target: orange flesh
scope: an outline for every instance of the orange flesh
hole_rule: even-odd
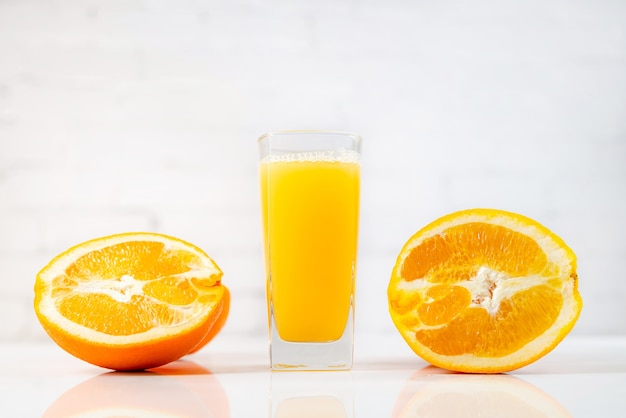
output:
[[[492,313],[477,305],[471,306],[473,294],[467,289],[458,285],[475,277],[479,268],[484,267],[502,274],[505,280],[509,278],[547,274],[547,256],[531,238],[501,226],[475,222],[446,229],[445,235],[436,235],[427,239],[412,251],[405,261],[400,275],[408,282],[421,278],[435,286],[427,288],[425,295],[415,296],[416,292],[399,292],[390,301],[392,309],[401,314],[414,308],[418,318],[407,319],[406,327],[419,327],[415,334],[418,341],[436,353],[443,355],[455,355],[470,354],[478,356],[496,357],[513,353],[548,329],[559,315],[563,301],[560,290],[550,287],[548,283],[520,291],[502,300],[496,313]],[[495,289],[488,289],[492,295]]]
[[[193,311],[185,312],[185,307],[189,307],[196,301],[206,303],[217,298],[211,287],[219,284],[219,277],[198,279],[179,278],[174,275],[187,272],[197,259],[196,255],[183,251],[168,251],[162,242],[123,242],[89,253],[79,258],[65,270],[65,274],[57,277],[53,280],[53,294],[58,311],[69,320],[102,333],[113,335],[131,335],[147,331],[153,328],[172,326],[184,321]],[[115,290],[109,291],[90,287],[95,279],[102,282],[111,281],[110,287]],[[134,294],[132,289],[125,288],[122,282],[124,278],[135,286],[141,286],[141,294]]]
[[[492,316],[483,308],[467,307],[462,314],[448,323],[446,327],[433,330],[416,331],[416,336],[418,340],[435,352],[444,355],[454,355],[469,354],[488,357],[498,357],[515,352],[528,342],[533,340],[547,330],[556,319],[560,311],[562,303],[562,297],[558,292],[546,286],[540,286],[518,293],[508,300],[502,302],[496,315]],[[535,305],[529,309],[536,313],[532,318],[528,316],[528,304]],[[428,316],[419,315],[423,322],[428,321]],[[457,302],[448,301],[451,307]]]
[[[535,274],[539,274],[546,267],[547,258],[535,241],[526,236],[501,226],[475,222],[449,228],[444,235],[437,235],[427,239],[419,246],[415,248],[405,261],[401,274],[402,278],[409,281],[418,278],[427,278],[430,282],[452,283],[464,280],[468,280],[476,274],[476,266],[484,266],[496,271],[504,272],[513,277]]]
[[[138,280],[145,280],[182,273],[190,270],[189,266],[197,257],[193,254],[183,251],[166,251],[162,242],[123,242],[87,254],[77,259],[66,271],[67,276],[73,278],[87,278],[100,277],[104,279],[117,279],[124,275],[129,275]]]
[[[61,314],[72,321],[84,326],[109,335],[131,335],[147,331],[156,325],[163,326],[179,322],[181,317],[165,305],[152,303],[146,297],[133,296],[130,303],[121,303],[106,295],[98,294],[76,295],[61,299],[58,304],[58,309]]]

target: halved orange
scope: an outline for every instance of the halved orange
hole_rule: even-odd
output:
[[[510,371],[531,363],[551,351],[572,329],[582,309],[582,300],[577,288],[576,256],[563,240],[537,222],[519,214],[493,209],[471,209],[447,215],[422,228],[407,241],[396,260],[388,288],[389,311],[396,328],[415,353],[435,366],[457,371],[480,373],[494,373]]]
[[[229,290],[221,284],[222,272],[212,259],[198,247],[174,237],[152,233],[127,233],[98,238],[72,247],[55,258],[37,274],[35,286],[35,312],[44,329],[59,346],[71,354],[94,365],[117,370],[136,370],[157,367],[178,359],[203,347],[220,331],[228,315],[230,300]]]

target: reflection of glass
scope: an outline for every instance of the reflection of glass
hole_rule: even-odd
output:
[[[529,383],[509,375],[424,375],[420,373],[408,382],[396,402],[393,413],[393,418],[406,418],[489,417],[531,418],[548,417],[552,418],[571,417],[568,411],[553,398],[543,391]]]
[[[101,417],[123,417],[146,418],[150,417],[229,418],[229,407],[227,395],[216,378],[207,370],[191,362],[177,361],[166,366],[154,369],[149,372],[134,372],[130,373],[112,372],[102,374],[88,380],[72,388],[59,397],[44,413],[43,418],[70,417],[74,418]]]
[[[270,418],[354,418],[354,394],[351,374],[345,372],[329,374],[322,372],[297,372],[293,373],[272,373],[271,380],[271,393]]]
[[[347,418],[345,409],[342,403],[338,399],[331,396],[310,396],[308,397],[299,397],[283,400],[278,406],[274,418],[316,418],[320,417],[331,418]]]
[[[343,370],[352,366],[354,302],[359,204],[360,167],[359,161],[361,140],[357,135],[327,131],[285,131],[266,134],[259,139],[260,153],[260,181],[264,232],[268,313],[269,317],[271,365],[273,369]]]

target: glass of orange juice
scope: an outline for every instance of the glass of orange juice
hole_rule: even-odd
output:
[[[260,152],[260,183],[264,232],[264,248],[266,271],[266,289],[269,324],[271,368],[277,370],[344,370],[352,367],[354,314],[360,178],[360,154],[361,138],[354,134],[332,131],[280,131],[266,134],[259,138]]]

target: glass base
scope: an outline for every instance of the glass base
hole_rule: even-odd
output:
[[[347,370],[351,369],[353,360],[353,342],[354,336],[353,305],[351,307],[344,332],[339,340],[328,342],[291,342],[281,339],[275,324],[274,315],[270,314],[270,361],[272,370]]]

